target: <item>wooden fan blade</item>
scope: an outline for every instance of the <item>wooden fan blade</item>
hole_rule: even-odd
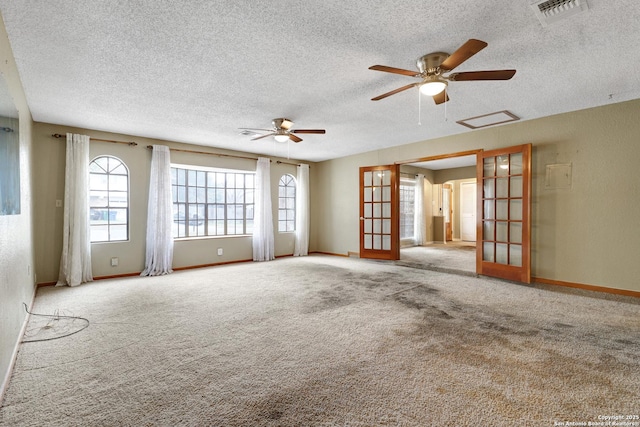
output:
[[[373,70],[386,72],[403,75],[415,77],[419,76],[419,72],[391,67],[380,65],[375,65],[368,68],[371,70]]]
[[[297,143],[302,141],[302,139],[293,134],[290,133],[289,135],[289,139]]]
[[[383,99],[387,97],[403,91],[404,91],[421,83],[413,83],[394,90],[378,96],[371,99],[373,101],[375,101]]]
[[[486,42],[474,39],[470,39],[452,54],[446,59],[444,60],[440,66],[440,69],[444,71],[450,71],[455,68],[487,46]]]
[[[296,133],[311,134],[324,134],[327,132],[323,129],[297,129],[290,131]]]
[[[434,95],[433,98],[435,102],[436,106],[437,105],[441,104],[450,100],[449,99],[446,89],[438,94]]]
[[[259,140],[260,139],[271,136],[275,135],[275,133],[270,133],[268,134],[259,136],[251,139],[251,141]]]
[[[456,81],[463,81],[486,80],[508,80],[512,78],[515,74],[517,70],[510,69],[512,70],[503,70],[481,71],[463,72],[457,73],[453,73],[447,77],[449,80]]]

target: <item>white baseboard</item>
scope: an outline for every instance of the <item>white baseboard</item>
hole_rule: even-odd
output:
[[[19,334],[17,338],[9,365],[7,371],[4,376],[2,383],[0,387],[0,406],[1,406],[6,392],[9,386],[10,381],[18,354],[19,348],[25,333],[26,329],[28,323],[31,315],[27,312],[24,321]],[[32,297],[27,311],[31,312],[33,307],[34,302],[37,290],[37,286],[34,286]]]

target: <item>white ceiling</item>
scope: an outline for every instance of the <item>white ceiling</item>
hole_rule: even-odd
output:
[[[383,0],[379,1],[312,0],[232,1],[206,0],[172,1],[26,0],[0,0],[0,7],[33,117],[38,121],[312,161],[319,161],[469,131],[455,121],[507,109],[524,120],[633,99],[640,97],[640,8],[635,0],[589,0],[590,10],[543,28],[526,0],[446,1]],[[512,68],[518,71],[512,80],[493,82],[452,82],[449,87],[450,102],[436,106],[430,98],[423,99],[419,110],[417,88],[374,102],[370,98],[416,81],[411,77],[368,70],[369,66],[377,64],[414,70],[416,58],[436,50],[451,53],[471,37],[486,41],[489,46],[457,68],[456,72]],[[239,134],[238,127],[267,128],[275,117],[289,117],[300,128],[325,128],[327,135],[299,135],[305,140],[299,144],[275,143],[271,137],[256,142]]]

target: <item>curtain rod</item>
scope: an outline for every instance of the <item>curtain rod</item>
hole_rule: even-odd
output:
[[[171,148],[170,147],[170,151],[174,151],[181,152],[197,154],[214,155],[220,157],[226,157],[243,159],[252,160],[258,160],[257,158],[242,156],[219,153],[215,153],[200,151]],[[131,146],[135,146],[139,145],[135,142],[130,142],[102,139],[90,137],[90,140],[105,142],[111,143],[124,144]],[[277,164],[285,164],[295,166],[300,166],[300,164],[286,162],[280,161],[276,161]],[[67,136],[57,133],[51,135],[52,137],[57,138],[64,138]],[[148,145],[147,148],[152,150],[152,145]]]
[[[242,159],[253,160],[258,160],[257,158],[244,156],[235,155],[219,153],[215,153],[202,151],[188,150],[184,149],[168,148],[172,151],[190,153],[195,154],[214,155],[212,156],[225,157]],[[277,164],[284,164],[296,166],[301,166],[298,164],[279,161],[276,161]],[[147,148],[152,150],[153,146],[152,145],[148,145]]]
[[[135,142],[128,142],[102,139],[90,137],[90,140],[105,142],[111,143],[124,144],[131,146],[136,146],[139,145]],[[60,134],[56,133],[51,135],[52,137],[57,138],[64,138],[67,136]]]

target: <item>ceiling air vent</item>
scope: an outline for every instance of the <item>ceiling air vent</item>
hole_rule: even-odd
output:
[[[534,0],[529,4],[531,5],[543,26],[547,26],[547,25],[584,11],[588,10],[589,6],[588,5],[587,0]]]

